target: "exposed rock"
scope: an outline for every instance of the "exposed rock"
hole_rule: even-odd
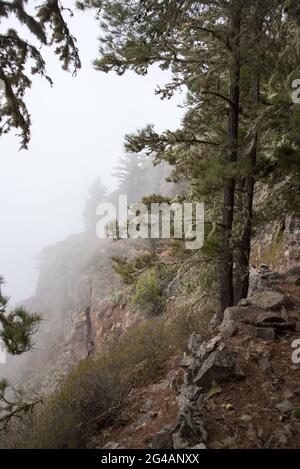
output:
[[[283,294],[277,291],[262,291],[264,292],[257,293],[251,296],[249,299],[252,305],[258,308],[265,310],[270,310],[275,311],[280,310],[284,307],[287,308],[291,306],[289,298]]]
[[[188,340],[187,347],[192,356],[201,360],[202,360],[204,355],[205,355],[206,349],[206,343],[204,342],[202,337],[198,334],[194,333],[195,334],[191,334]]]
[[[172,449],[173,447],[173,440],[172,435],[173,429],[170,427],[165,427],[165,428],[158,432],[153,439],[151,445],[152,449]]]
[[[263,444],[267,442],[268,441],[270,437],[270,433],[262,428],[261,426],[258,431],[258,437],[263,443]]]
[[[296,407],[298,408],[294,408],[292,412],[292,417],[295,419],[300,419],[300,408]]]
[[[285,274],[277,273],[272,273],[268,278],[268,282],[270,285],[279,284],[285,282],[286,278],[286,276]]]
[[[180,363],[180,367],[184,368],[184,369],[193,367],[200,366],[200,360],[190,355],[185,355],[181,361]]]
[[[152,407],[153,403],[152,399],[147,399],[143,406],[142,405],[141,412],[146,413],[150,411]]]
[[[167,378],[168,383],[169,381],[169,387],[172,389],[177,393],[178,393],[181,387],[183,382],[183,378],[182,371],[180,370],[172,370],[168,373]]]
[[[300,212],[292,214],[294,215],[286,217],[284,237],[285,250],[284,255],[286,266],[286,268],[290,269],[294,267],[299,268],[300,256]]]
[[[285,400],[275,405],[276,410],[284,414],[287,413],[291,412],[293,410],[293,406],[291,402],[287,400]]]
[[[248,423],[252,420],[252,416],[250,415],[245,414],[240,417],[239,418],[240,421],[244,423]]]
[[[238,332],[239,328],[237,323],[233,321],[232,322],[227,324],[227,325],[222,327],[222,331],[221,331],[223,339],[228,339],[232,337]]]
[[[261,339],[265,341],[274,341],[276,337],[275,329],[271,327],[267,328],[263,328],[257,327],[253,330],[255,337]]]
[[[178,403],[179,409],[183,409],[191,402],[197,401],[202,393],[202,389],[200,388],[196,385],[189,385],[191,386],[183,387],[182,389],[179,397],[178,398]]]
[[[119,446],[119,444],[115,442],[109,442],[102,448],[105,449],[117,449]]]
[[[259,362],[260,366],[262,370],[265,374],[271,374],[273,372],[273,368],[269,358],[267,357],[263,357]]]
[[[186,406],[179,415],[179,428],[177,432],[173,436],[174,449],[186,448],[199,443],[206,441],[208,436],[203,424],[202,415],[201,411],[198,410],[196,406]]]
[[[201,443],[189,449],[196,449],[200,450],[207,449],[205,445],[202,443]]]
[[[238,304],[238,306],[247,307],[247,306],[251,306],[251,303],[248,298],[244,298],[240,300]]]
[[[251,313],[254,311],[252,307],[237,306],[233,307],[225,309],[223,321],[219,329],[222,336],[227,338],[231,337],[235,333],[238,326],[237,323],[242,320],[248,317],[251,317]]]
[[[300,276],[300,267],[295,267],[289,270],[288,271],[285,275],[287,277]]]
[[[281,313],[277,312],[266,312],[259,314],[257,317],[257,322],[266,323],[282,323],[285,321]]]
[[[209,326],[208,328],[209,332],[214,332],[220,325],[222,321],[220,318],[221,317],[217,314],[214,314],[214,315],[210,321]]]
[[[204,390],[204,392],[208,392],[214,381],[220,384],[226,382],[237,381],[245,378],[244,373],[234,359],[233,354],[228,351],[227,347],[223,346],[211,354],[203,363],[199,371],[194,379],[194,384],[196,384]]]

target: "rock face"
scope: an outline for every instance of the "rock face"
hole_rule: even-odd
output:
[[[275,311],[280,310],[283,308],[290,306],[290,302],[288,298],[283,294],[277,291],[263,291],[252,295],[249,299],[250,303],[255,307],[268,311],[268,310]]]
[[[167,427],[160,431],[156,434],[152,441],[152,448],[155,449],[171,449],[173,448],[172,429],[173,428]]]
[[[206,342],[202,339],[200,335],[192,334],[189,339],[188,344],[188,348],[190,355],[184,359],[181,363],[185,371],[184,382],[178,397],[178,403],[179,411],[177,428],[173,435],[174,449],[200,447],[205,449],[205,443],[207,439],[207,432],[204,425],[202,416],[205,397],[207,393],[215,383],[225,383],[238,381],[245,378],[243,371],[237,363],[235,356],[224,343],[221,335],[216,336],[210,340]]]
[[[243,372],[236,362],[232,353],[222,344],[215,352],[211,353],[207,359],[203,363],[200,369],[194,379],[194,384],[198,385],[204,392],[208,392],[211,388],[214,381],[219,384],[230,382],[238,381],[245,378],[245,376]]]
[[[272,381],[272,389],[277,389],[276,370],[273,366],[270,350],[274,341],[294,330],[295,324],[288,319],[294,304],[287,295],[280,291],[280,285],[293,285],[293,292],[300,272],[296,269],[285,274],[273,274],[267,267],[263,265],[261,276],[263,280],[260,285],[260,290],[253,293],[246,299],[241,301],[239,305],[226,309],[222,323],[218,327],[217,323],[211,322],[210,338],[206,339],[195,333],[190,336],[187,345],[188,352],[184,357],[180,364],[184,371],[184,381],[177,398],[179,411],[176,429],[173,434],[173,442],[174,448],[208,447],[210,443],[207,428],[208,401],[219,395],[227,384],[241,382],[240,387],[247,376],[244,370],[248,365],[248,360],[253,360],[265,379]],[[294,407],[285,399],[277,404],[273,402],[272,407],[283,414],[290,412]],[[247,421],[247,426],[253,417],[245,415],[240,418],[242,427]],[[224,408],[228,411],[234,412],[233,404],[224,402]],[[241,353],[244,349],[244,340],[248,345],[248,351]],[[249,439],[253,437],[253,431],[249,428]],[[248,408],[255,407],[255,403],[250,403]]]
[[[287,217],[285,226],[286,226],[284,234],[284,244],[285,246],[284,257],[286,269],[289,270],[296,266],[299,266],[300,260],[300,212],[293,214],[293,216]]]

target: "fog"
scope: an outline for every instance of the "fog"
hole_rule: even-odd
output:
[[[25,98],[32,116],[32,137],[28,151],[19,151],[20,141],[14,132],[0,139],[0,216],[1,226],[0,259],[0,274],[5,276],[6,284],[5,292],[11,296],[11,302],[17,302],[34,294],[37,278],[37,256],[42,247],[57,242],[69,235],[83,230],[82,214],[88,189],[96,177],[100,176],[104,184],[112,191],[117,182],[111,175],[118,159],[123,154],[124,135],[150,123],[155,123],[157,129],[176,128],[180,122],[181,112],[178,105],[184,97],[180,95],[169,101],[162,101],[154,93],[155,86],[168,81],[168,73],[153,67],[146,78],[130,72],[122,77],[112,74],[107,75],[93,70],[92,61],[97,57],[99,28],[93,14],[78,12],[70,22],[71,28],[77,38],[83,67],[76,77],[62,71],[53,52],[41,49],[47,64],[47,70],[54,82],[52,89],[46,80],[35,78],[32,88]],[[18,27],[6,22],[5,26]]]

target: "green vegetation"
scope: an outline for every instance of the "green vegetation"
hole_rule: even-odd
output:
[[[117,420],[121,406],[132,388],[161,379],[165,374],[169,359],[181,352],[190,331],[188,317],[186,323],[187,327],[183,327],[184,321],[168,322],[160,318],[153,318],[145,321],[132,328],[105,353],[94,359],[83,360],[65,380],[54,394],[49,397],[21,420],[11,422],[7,434],[2,437],[2,445],[12,448],[79,448],[88,447],[91,439],[105,424]]]
[[[138,306],[148,315],[156,315],[160,313],[163,306],[165,302],[165,298],[163,297],[162,290],[161,281],[156,268],[152,268],[141,274],[138,278],[135,284],[135,293],[132,299],[133,303]]]
[[[30,140],[31,117],[24,98],[26,92],[31,86],[32,75],[40,75],[52,83],[51,79],[46,74],[46,64],[40,50],[40,47],[36,47],[34,41],[30,42],[25,39],[14,29],[10,28],[5,32],[1,32],[0,41],[0,80],[4,81],[6,102],[0,109],[0,137],[13,129],[19,129],[21,136],[21,148],[27,148]],[[68,70],[71,65],[75,73],[81,66],[75,39],[72,35],[64,18],[65,11],[70,15],[71,11],[64,7],[59,0],[45,0],[39,7],[34,9],[34,14],[29,14],[26,9],[27,0],[10,1],[0,1],[0,20],[8,18],[16,18],[19,25],[25,27],[41,45],[46,46],[55,45],[55,52],[62,64],[63,69]]]

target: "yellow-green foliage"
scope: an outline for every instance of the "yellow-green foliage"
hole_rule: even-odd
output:
[[[154,258],[153,254],[145,253],[130,260],[126,257],[122,257],[114,256],[112,259],[113,263],[112,265],[115,272],[119,274],[125,284],[129,285],[134,283],[136,275],[138,274],[140,270],[144,269],[151,266],[153,262]]]
[[[162,294],[162,288],[160,279],[157,271],[155,268],[151,268],[140,275],[137,280],[135,286],[135,294],[132,299],[133,303],[138,306],[142,309],[148,314],[157,314],[160,312],[165,300]]]

